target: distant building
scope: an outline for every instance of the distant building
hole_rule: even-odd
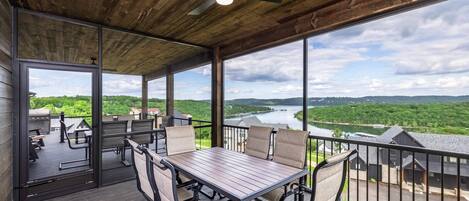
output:
[[[442,178],[444,181],[444,188],[451,189],[457,188],[457,159],[454,157],[443,157],[443,176],[441,173],[441,157],[437,155],[429,155],[427,165],[426,154],[422,153],[416,153],[414,164],[412,158],[412,153],[408,152],[402,152],[402,172],[400,169],[400,151],[391,149],[389,155],[390,157],[388,161],[388,149],[379,149],[379,151],[374,147],[370,146],[368,152],[368,172],[369,178],[373,178],[384,182],[388,182],[387,173],[388,165],[391,172],[391,183],[398,183],[399,174],[402,174],[404,181],[409,183],[413,180],[418,184],[440,187]],[[425,148],[436,150],[460,153],[469,153],[469,137],[460,135],[432,134],[407,132],[400,127],[395,126],[390,128],[381,135],[377,136],[348,136],[349,139],[372,142],[410,146]],[[469,166],[468,159],[460,158],[460,181],[461,189],[469,190]],[[367,158],[366,150],[366,146],[360,146],[359,151],[359,157],[353,155],[351,168],[365,171]],[[428,181],[426,179],[427,171],[429,176]],[[356,149],[356,145],[350,147]],[[413,163],[415,171],[413,175]],[[363,180],[366,177],[360,176]]]
[[[275,129],[273,130],[277,130],[281,128],[284,129],[289,129],[289,128],[288,124],[272,123],[264,123],[259,119],[255,116],[248,116],[250,117],[245,117],[238,119],[233,119],[225,120],[225,124],[227,125],[240,126],[245,127],[256,126],[271,127]]]
[[[160,109],[158,108],[148,108],[148,115],[159,115],[160,113]],[[131,115],[137,115],[141,113],[143,111],[139,108],[132,107],[130,112],[128,113]]]

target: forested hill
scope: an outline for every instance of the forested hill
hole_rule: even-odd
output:
[[[50,109],[53,115],[57,115],[61,112],[63,112],[68,116],[87,116],[91,115],[91,97],[87,96],[65,96],[61,97],[30,97],[30,109],[46,108]],[[131,107],[141,108],[141,100],[139,97],[127,96],[103,96],[103,111],[104,115],[124,115],[129,114]],[[209,101],[189,100],[175,100],[175,109],[184,114],[191,114],[195,120],[211,120],[211,106]],[[226,104],[224,110],[226,117],[232,117],[247,113],[258,113],[272,111],[269,107],[247,105],[231,104]],[[159,99],[149,99],[148,104],[148,108],[157,108],[165,114],[165,100]]]
[[[350,97],[328,97],[318,98],[314,97],[309,99],[309,105],[318,106],[331,106],[336,105],[359,104],[367,103],[380,104],[413,104],[436,103],[452,103],[469,102],[469,94],[464,96],[376,96],[356,97],[358,98]],[[227,101],[227,103],[232,104],[255,105],[302,105],[302,100],[301,96],[296,98],[278,99],[236,99]]]

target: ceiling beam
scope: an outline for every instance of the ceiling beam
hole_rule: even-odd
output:
[[[181,61],[171,64],[169,64],[167,68],[162,68],[160,69],[147,74],[143,77],[148,81],[156,79],[163,77],[169,72],[174,74],[180,72],[196,68],[205,65],[210,64],[212,60],[212,53],[211,51],[207,51]]]
[[[406,11],[442,1],[444,0],[339,0],[332,4],[318,8],[302,15],[284,22],[275,27],[246,37],[235,41],[229,44],[222,46],[221,53],[224,59],[232,58],[282,44],[313,36],[365,22],[397,13]]]

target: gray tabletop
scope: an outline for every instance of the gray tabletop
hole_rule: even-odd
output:
[[[300,169],[284,165],[268,160],[261,159],[221,148],[213,148],[205,150],[192,152],[170,156],[166,158],[177,170],[193,178],[199,182],[209,187],[233,200],[238,201],[251,200],[279,187],[296,180],[301,177],[305,176],[308,172],[304,169]]]

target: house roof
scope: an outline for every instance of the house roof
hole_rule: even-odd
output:
[[[423,145],[416,139],[406,131],[402,128],[398,126],[393,126],[387,130],[382,134],[376,137],[377,141],[383,143],[396,143],[395,139],[398,135],[403,134],[408,136],[414,140],[414,142],[423,147]]]
[[[469,136],[459,135],[438,134],[422,133],[416,133],[410,132],[409,134],[426,148],[437,150],[449,151],[450,152],[469,153]]]
[[[86,123],[85,127],[86,126],[89,126],[83,118],[66,118],[65,117],[64,122],[67,127],[67,132],[69,133],[73,133],[82,123]],[[54,128],[60,128],[60,120],[58,119],[51,119],[51,127]]]
[[[356,158],[357,156],[362,160],[363,160],[365,163],[368,157],[368,163],[371,164],[377,164],[378,159],[377,154],[378,152],[376,147],[368,147],[368,154],[367,156],[366,146],[360,146],[358,150],[357,147],[357,145],[353,144],[351,144],[350,147],[352,149],[357,149],[358,153],[351,156],[351,158],[352,160]],[[379,159],[380,163],[382,159],[382,157],[381,156]]]

